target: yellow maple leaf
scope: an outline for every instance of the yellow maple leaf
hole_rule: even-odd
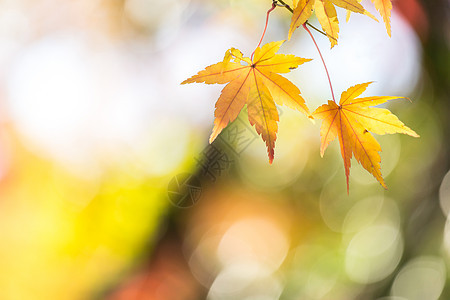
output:
[[[304,24],[311,16],[314,10],[323,29],[326,33],[331,43],[331,47],[337,44],[339,29],[339,24],[335,8],[335,5],[350,11],[363,14],[367,12],[357,0],[299,0],[293,11],[288,38],[290,39],[295,29]]]
[[[380,145],[370,133],[383,134],[403,133],[415,137],[420,137],[415,132],[403,124],[396,116],[386,109],[370,107],[384,103],[387,101],[405,97],[393,97],[389,96],[356,98],[363,93],[371,82],[351,86],[347,91],[342,93],[339,105],[333,101],[329,101],[315,110],[313,114],[314,118],[323,119],[320,131],[321,141],[320,152],[322,157],[329,143],[338,137],[340,145],[341,154],[344,162],[345,172],[347,180],[347,192],[349,189],[349,178],[352,155],[370,173],[375,177],[384,188],[387,188],[381,173],[381,169],[380,165],[381,159],[379,153],[381,149]]]
[[[274,156],[274,150],[279,117],[275,102],[279,105],[285,105],[302,112],[309,116],[309,110],[300,94],[300,90],[291,82],[276,73],[286,73],[311,59],[300,58],[293,55],[276,54],[284,41],[270,42],[255,50],[253,59],[244,56],[239,50],[232,48],[227,51],[223,61],[207,67],[192,77],[182,82],[182,84],[197,82],[197,83],[220,84],[229,83],[224,87],[216,104],[214,126],[209,140],[210,144],[230,122],[234,121],[245,104],[247,104],[248,117],[251,124],[262,137],[266,144],[268,150],[269,162],[272,163]]]
[[[326,32],[329,39],[331,43],[331,48],[338,44],[337,43],[339,28],[339,24],[336,11],[334,6],[332,2],[328,0],[322,1],[320,0],[315,2],[314,7],[315,12],[318,19],[321,25],[323,30]]]
[[[390,16],[391,16],[392,5],[391,0],[370,0],[374,3],[375,7],[378,11],[382,17],[384,21],[388,35],[391,36]]]

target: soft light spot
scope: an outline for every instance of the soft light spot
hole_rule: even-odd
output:
[[[392,296],[396,296],[403,297],[409,300],[438,300],[444,288],[446,277],[446,271],[444,261],[438,257],[428,256],[422,256],[410,261],[397,275],[392,286],[391,293]]]
[[[282,292],[282,286],[280,281],[276,276],[271,275],[271,271],[256,262],[248,261],[246,263],[240,264],[234,264],[224,268],[216,278],[210,289],[207,299],[212,300],[247,299],[253,299],[278,300]]]
[[[224,234],[217,251],[219,259],[224,266],[232,263],[250,260],[254,260],[260,262],[269,270],[275,271],[281,264],[287,254],[289,244],[287,238],[277,225],[267,220],[263,219],[246,219],[233,224]]]
[[[375,282],[380,280],[392,273],[398,264],[401,258],[403,250],[403,240],[398,228],[391,226],[382,224],[369,227],[358,232],[351,241],[347,249],[345,265],[345,269],[350,279],[356,282],[365,284]]]
[[[378,216],[380,212],[383,205],[383,197],[371,197],[362,200],[358,202],[350,209],[345,218],[343,226],[343,232],[355,232],[366,226],[371,225]]]
[[[449,170],[442,181],[439,191],[439,199],[441,208],[443,212],[446,216],[450,213],[450,172]]]

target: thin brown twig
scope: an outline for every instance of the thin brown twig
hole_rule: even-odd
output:
[[[336,41],[337,41],[336,38],[333,37],[322,31],[308,22],[309,21],[305,21],[306,25],[307,25],[316,31],[322,34],[323,35],[328,37]],[[283,5],[279,5],[283,7],[284,7],[292,13],[294,12],[292,8],[282,0],[274,0],[275,4],[277,2],[279,2]]]

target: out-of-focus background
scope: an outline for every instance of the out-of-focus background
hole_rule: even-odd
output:
[[[339,45],[331,50],[328,39],[313,31],[326,60],[337,96],[353,84],[375,81],[364,95],[394,95],[410,97],[411,101],[397,100],[387,106],[422,137],[418,139],[400,135],[376,136],[382,147],[382,171],[389,189],[385,190],[354,161],[350,181],[350,195],[346,194],[344,172],[337,141],[331,145],[322,159],[319,154],[319,123],[313,124],[301,114],[280,106],[281,121],[273,165],[269,165],[264,144],[247,122],[245,112],[211,145],[206,144],[212,127],[214,107],[222,86],[196,84],[180,86],[180,82],[207,66],[221,60],[227,48],[236,47],[249,57],[260,38],[271,0],[114,0],[0,0],[0,299],[265,299],[343,299],[416,300],[450,299],[449,265],[450,261],[450,142],[450,3],[446,0],[393,0],[392,39],[387,36],[384,24],[354,13],[346,24],[344,11],[338,8],[340,23]],[[280,51],[314,59],[286,76],[298,86],[312,111],[331,97],[322,64],[311,40],[300,28]],[[265,42],[286,39],[291,15],[286,9],[278,8],[271,14]],[[381,20],[370,1],[363,1],[363,5]]]

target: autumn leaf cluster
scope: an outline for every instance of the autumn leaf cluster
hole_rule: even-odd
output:
[[[339,103],[334,99],[329,100],[311,113],[297,86],[280,74],[286,73],[311,60],[293,55],[277,54],[284,41],[282,40],[257,47],[251,57],[245,57],[242,52],[234,48],[227,50],[223,60],[204,69],[181,83],[226,84],[215,106],[214,125],[209,141],[211,144],[225,127],[236,119],[242,109],[246,106],[249,121],[266,144],[270,164],[274,159],[275,142],[277,138],[279,115],[276,105],[285,105],[302,113],[309,118],[322,120],[320,131],[321,142],[320,149],[321,157],[332,140],[338,138],[349,190],[349,177],[352,157],[377,179],[382,186],[387,188],[381,173],[380,157],[381,147],[371,133],[384,134],[403,133],[417,138],[418,134],[405,125],[387,109],[373,107],[389,101],[406,97],[390,96],[358,97],[364,92],[371,82],[354,85],[342,93]],[[309,32],[305,25],[310,17],[315,14],[331,43],[331,47],[337,45],[339,29],[335,6],[346,9],[349,17],[351,12],[363,14],[375,19],[357,0],[294,0],[292,10],[283,0],[279,2],[293,12],[288,36],[290,40],[296,28],[302,26]],[[390,0],[371,0],[383,18],[389,36],[391,35],[390,16],[392,5]],[[274,9],[276,4],[281,4],[273,0],[272,8],[267,15]]]
[[[379,21],[360,4],[361,0],[302,0],[296,1],[294,0],[294,8],[288,38],[290,39],[295,29],[302,25],[311,17],[314,12],[323,29],[326,33],[331,43],[331,47],[334,47],[338,43],[339,23],[335,6],[339,7],[347,10],[347,22],[352,12],[366,15],[377,21]],[[392,7],[391,0],[371,0],[382,17],[384,21],[388,35],[391,36],[391,30],[390,19]]]

